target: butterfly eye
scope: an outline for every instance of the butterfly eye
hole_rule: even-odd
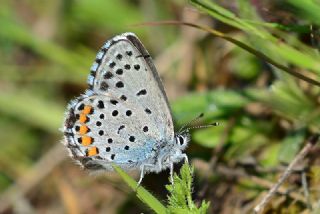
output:
[[[184,143],[184,138],[182,136],[178,136],[178,140],[177,138],[178,143],[182,146],[185,142]]]

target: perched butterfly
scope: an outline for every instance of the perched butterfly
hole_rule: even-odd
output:
[[[68,107],[64,125],[65,144],[69,150],[72,157],[86,169],[112,171],[112,162],[125,170],[140,169],[139,185],[146,172],[159,172],[170,167],[171,178],[173,171],[173,164],[182,160],[188,160],[187,156],[183,151],[189,142],[189,128],[175,134],[170,107],[163,86],[150,56],[138,38],[132,33],[124,33],[113,38],[105,43],[98,53],[96,59],[91,68],[91,72],[88,78],[89,89],[82,95],[71,102]]]

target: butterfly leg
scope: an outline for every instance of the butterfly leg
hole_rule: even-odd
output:
[[[138,183],[137,188],[139,187],[144,177],[145,172],[145,168],[148,167],[153,168],[156,166],[153,164],[144,164],[140,166],[140,177]]]
[[[170,161],[170,176],[171,184],[174,184],[173,173],[174,166],[173,165],[173,161]],[[184,159],[185,163],[189,164],[188,158],[186,154],[182,154],[178,156],[182,159]]]
[[[172,161],[170,164],[170,179],[172,186],[174,184],[173,173],[174,168],[173,163]]]
[[[159,158],[158,161],[158,170],[161,171],[163,167],[163,163],[162,158]]]
[[[137,185],[137,189],[139,187],[141,183],[143,178],[144,178],[144,175],[145,165],[141,165],[140,170],[140,177]]]
[[[185,161],[185,163],[189,164],[188,158],[186,154],[181,154],[181,156]]]

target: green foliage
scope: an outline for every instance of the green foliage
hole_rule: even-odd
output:
[[[76,2],[76,3],[72,9],[71,13],[73,25],[77,24],[74,22],[81,22],[85,26],[92,26],[93,22],[95,27],[103,30],[104,29],[112,30],[114,32],[122,32],[126,30],[130,24],[142,22],[143,16],[128,2],[124,1],[112,0],[105,1],[97,0],[85,1],[87,0],[81,0]],[[102,8],[104,8],[104,13],[96,13]],[[139,29],[137,33],[141,34],[143,29]],[[122,14],[125,13],[126,15]]]
[[[306,137],[305,130],[298,130],[292,133],[294,134],[288,134],[286,138],[281,142],[281,146],[279,154],[279,161],[283,162],[284,163],[290,163],[299,151],[299,149],[301,146],[301,145]]]
[[[61,121],[63,120],[63,116],[64,108],[60,105],[58,105],[52,102],[45,101],[39,96],[32,95],[28,93],[20,91],[4,91],[4,90],[0,92],[0,111],[8,115],[11,115],[31,125],[36,127],[40,127],[45,130],[55,133],[61,125]],[[48,109],[50,109],[50,113],[48,113]]]
[[[115,170],[122,178],[128,185],[132,190],[136,191],[136,193],[139,199],[148,206],[155,212],[161,214],[162,214],[166,213],[166,209],[159,200],[154,197],[154,196],[141,186],[138,186],[138,183],[127,174],[119,167],[115,165],[113,165],[113,167]]]
[[[204,120],[209,120],[207,119],[226,117],[224,116],[230,115],[238,111],[242,108],[249,103],[249,99],[248,99],[240,93],[230,90],[223,90],[219,90],[211,91],[204,93],[191,93],[187,96],[182,97],[173,102],[172,107],[173,112],[176,120],[180,125],[184,124],[197,116],[201,113],[205,113]]]
[[[117,172],[128,185],[132,190],[136,191],[137,197],[144,203],[148,206],[156,213],[162,214],[163,213],[172,213],[176,214],[183,213],[206,214],[209,207],[209,203],[204,201],[203,200],[199,208],[198,208],[192,198],[192,191],[194,168],[190,167],[188,163],[185,163],[180,170],[180,175],[174,174],[173,179],[175,183],[165,186],[169,192],[168,199],[168,205],[166,209],[161,202],[145,189],[141,186],[138,187],[138,183],[135,181],[119,167],[115,165],[112,165]]]
[[[274,37],[272,34],[263,28],[256,25],[244,19],[237,17],[233,12],[229,11],[218,5],[218,4],[208,0],[191,0],[191,3],[198,7],[201,10],[207,13],[220,21],[246,32],[255,43],[260,46],[259,48],[261,52],[266,53],[277,62],[284,65],[287,63],[291,63],[308,69],[312,72],[318,74],[320,73],[319,69],[320,56],[315,54],[312,49],[297,41],[296,40],[298,46],[306,50],[303,52],[297,50],[293,47],[285,43],[279,43],[279,38]],[[249,8],[252,6],[248,3],[245,5]],[[274,53],[276,53],[278,58],[273,57]],[[287,38],[283,37],[284,41],[287,41]],[[245,0],[240,2],[245,3]]]
[[[180,176],[175,173],[173,179],[174,183],[166,186],[167,190],[169,191],[168,202],[169,203],[168,208],[168,213],[187,213],[202,214],[207,213],[209,207],[209,203],[204,201],[203,200],[199,208],[197,206],[194,202],[192,198],[192,192],[193,178],[194,168],[185,163],[182,167],[180,171]]]
[[[319,15],[320,5],[315,1],[309,1],[311,0],[306,1],[292,0],[287,0],[288,4],[289,3],[296,8],[296,12],[303,16],[305,18],[306,18],[315,23],[320,24],[320,13]]]
[[[230,61],[231,70],[239,77],[246,80],[251,80],[257,77],[260,73],[261,69],[261,65],[252,54],[247,53],[242,51],[243,50],[237,47],[233,50],[234,57],[233,57],[231,63]]]

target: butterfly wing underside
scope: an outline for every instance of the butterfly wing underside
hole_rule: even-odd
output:
[[[111,169],[111,163],[115,163],[121,166],[125,169],[133,168],[144,163],[152,163],[158,156],[157,150],[165,145],[174,141],[174,134],[172,118],[166,95],[155,67],[149,54],[137,37],[131,33],[127,33],[115,37],[111,40],[107,41],[98,53],[96,59],[91,68],[91,72],[88,78],[89,90],[83,95],[71,103],[70,105],[65,124],[65,129],[67,144],[72,155],[76,159],[86,168],[97,169]]]

